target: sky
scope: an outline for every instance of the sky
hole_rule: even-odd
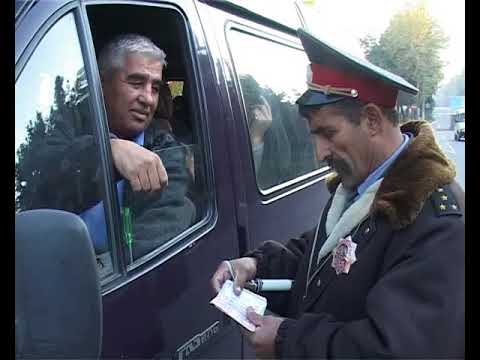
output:
[[[15,150],[23,142],[26,136],[26,126],[30,120],[36,118],[36,111],[40,111],[44,118],[48,117],[50,109],[54,101],[54,90],[55,78],[58,74],[71,84],[74,84],[77,74],[83,65],[78,38],[75,28],[73,14],[63,17],[47,34],[37,48],[29,62],[25,67],[15,85],[15,92],[16,96],[15,105]],[[61,53],[65,56],[55,56]]]
[[[80,50],[75,30],[74,20],[72,16],[67,16],[55,26],[56,31],[50,31],[35,54],[43,61],[31,61],[33,68],[26,67],[16,85],[16,93],[18,88],[22,89],[24,95],[16,99],[16,118],[24,121],[16,121],[16,148],[24,140],[26,123],[35,116],[35,111],[40,110],[46,116],[53,102],[53,87],[55,75],[61,75],[73,84],[78,70],[82,67]],[[303,6],[309,11],[306,15],[310,30],[336,47],[363,58],[363,53],[358,40],[368,34],[379,37],[386,29],[392,16],[407,7],[411,7],[420,0],[295,0],[301,3],[314,1],[313,5]],[[424,0],[432,16],[450,39],[448,46],[442,53],[445,63],[443,84],[459,73],[465,66],[465,0],[459,0],[455,2],[444,0]],[[280,15],[284,14],[286,24],[292,17],[291,0],[235,0],[264,8],[267,13],[272,11],[273,5]],[[50,55],[63,51],[54,49],[57,45],[62,47],[65,57],[56,57]],[[269,81],[274,83],[276,78],[270,76]],[[269,73],[266,68],[265,74]]]
[[[419,0],[364,0],[360,1],[352,0],[315,0],[313,5],[304,7],[310,10],[306,17],[311,31],[337,47],[357,56],[365,58],[359,44],[359,39],[368,34],[378,38],[386,29],[393,15],[416,4]],[[448,82],[453,76],[458,75],[465,66],[465,0],[452,1],[442,0],[424,0],[431,15],[449,38],[449,44],[441,53],[442,59],[446,64],[444,68],[444,78],[441,84]]]

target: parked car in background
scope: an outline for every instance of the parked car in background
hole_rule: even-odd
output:
[[[459,141],[461,140],[465,141],[465,109],[463,108],[458,110],[452,115],[452,116],[454,123],[454,137],[455,141]]]

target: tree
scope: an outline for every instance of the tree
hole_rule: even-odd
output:
[[[448,39],[436,22],[429,14],[424,3],[419,3],[416,7],[402,11],[393,16],[388,27],[378,40],[369,34],[360,40],[360,44],[363,49],[367,59],[374,64],[405,78],[419,89],[419,94],[416,98],[405,94],[399,97],[399,105],[416,105],[423,110],[421,114],[425,114],[425,104],[431,101],[433,95],[437,90],[439,84],[443,77],[442,69],[444,65],[440,58],[440,50],[446,46]]]
[[[63,87],[64,78],[61,76],[56,76],[55,80],[54,91],[54,104],[56,109],[60,111],[66,106],[66,98],[67,98],[65,89]]]
[[[26,141],[20,145],[17,151],[17,160],[15,168],[15,188],[18,195],[15,202],[16,210],[22,210],[30,208],[32,198],[34,197],[37,191],[35,185],[37,177],[41,175],[36,166],[36,150],[41,144],[46,133],[46,125],[41,113],[36,111],[36,119],[30,121],[26,128],[27,132]]]
[[[62,116],[68,108],[74,106],[71,101],[66,100],[78,98],[74,88],[66,92],[63,86],[64,78],[56,75],[54,89],[54,100],[49,112],[48,116],[37,111],[34,119],[31,119],[26,127],[27,134],[24,143],[20,144],[16,154],[17,156],[15,167],[15,184],[16,196],[15,203],[16,211],[25,210],[31,208],[34,201],[49,194],[39,194],[37,187],[40,178],[47,176],[42,169],[42,161],[38,158],[44,146],[45,139],[52,133],[55,128],[57,119]]]
[[[181,96],[183,93],[183,87],[184,83],[181,81],[170,81],[169,84],[170,89],[172,96],[172,98],[175,98],[177,96]]]

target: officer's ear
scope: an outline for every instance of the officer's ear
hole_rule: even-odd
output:
[[[362,108],[361,115],[361,121],[362,125],[369,135],[373,137],[383,132],[385,123],[384,121],[385,116],[381,108],[376,105],[372,103],[368,103]]]

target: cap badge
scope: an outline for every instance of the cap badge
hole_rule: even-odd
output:
[[[348,274],[350,269],[351,265],[357,261],[355,252],[356,250],[357,244],[353,242],[350,234],[348,237],[340,239],[337,245],[333,250],[332,266],[335,270],[337,275],[343,273]]]
[[[307,81],[308,88],[311,90],[323,92],[327,96],[332,94],[337,95],[346,96],[354,98],[358,97],[358,91],[355,89],[350,88],[346,88],[334,87],[330,85],[319,85],[314,83],[310,81]]]

